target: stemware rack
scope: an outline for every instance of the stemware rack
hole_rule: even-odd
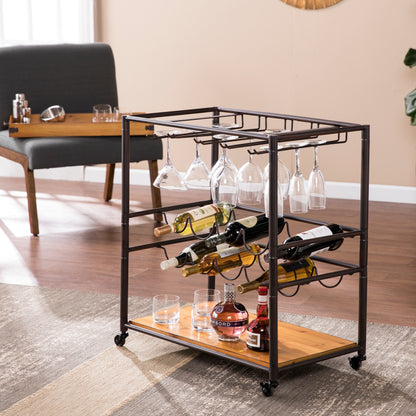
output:
[[[123,116],[122,145],[122,221],[120,333],[115,337],[115,343],[120,346],[124,345],[129,329],[141,332],[269,372],[268,379],[261,383],[263,394],[269,396],[277,385],[280,372],[338,356],[356,353],[349,361],[352,368],[358,370],[366,356],[367,286],[368,230],[369,150],[369,126],[359,124],[272,113],[216,107],[201,108]],[[157,247],[163,248],[172,244],[203,238],[195,235],[183,236],[175,234],[174,238],[135,245],[130,244],[129,226],[132,218],[145,215],[165,213],[205,205],[213,201],[205,200],[133,212],[130,209],[130,123],[150,123],[154,125],[154,138],[166,137],[183,140],[195,140],[202,144],[211,146],[211,165],[217,161],[220,145],[229,148],[250,148],[253,153],[268,153],[270,186],[269,193],[269,239],[267,245],[269,257],[269,275],[270,352],[266,353],[253,352],[245,347],[244,334],[240,341],[229,343],[218,341],[213,333],[199,333],[191,328],[189,307],[182,308],[180,323],[175,325],[161,325],[153,323],[151,316],[130,320],[128,316],[129,258],[131,253]],[[341,225],[344,239],[359,238],[358,253],[358,264],[347,263],[327,257],[315,256],[312,260],[336,266],[336,270],[302,279],[279,283],[277,277],[278,255],[280,250],[316,242],[335,240],[339,235],[321,237],[279,245],[277,212],[278,190],[276,186],[278,174],[278,153],[290,149],[290,143],[318,138],[327,140],[319,146],[342,145],[358,135],[361,140],[361,174],[359,227]],[[327,287],[332,287],[322,282],[338,276],[340,281],[344,276],[358,274],[358,306],[357,341],[352,341],[278,321],[278,294],[284,288],[303,285],[318,281]],[[285,214],[285,221],[298,221],[318,226],[326,223],[318,220]],[[208,275],[208,287],[215,288],[215,276]],[[225,142],[215,138],[216,135],[234,136]],[[237,205],[242,209],[257,212],[262,210]],[[314,144],[303,143],[304,147],[310,147]]]

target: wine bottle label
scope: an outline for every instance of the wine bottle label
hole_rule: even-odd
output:
[[[294,262],[281,263],[279,266],[281,266],[287,273],[292,272],[299,269],[308,267],[309,265],[308,261],[304,259]]]
[[[325,226],[321,226],[298,234],[297,235],[304,240],[320,237],[333,235],[332,231],[327,227]]]
[[[257,217],[255,216],[250,216],[245,218],[244,218],[237,221],[239,223],[244,226],[248,228],[251,228],[255,226],[257,222]]]
[[[229,247],[220,251],[218,251],[218,256],[221,258],[223,258],[234,255],[246,250],[244,246],[239,246],[241,247]]]
[[[188,213],[193,219],[193,221],[196,221],[205,218],[209,216],[214,215],[219,212],[219,209],[213,204],[211,204],[188,211]]]
[[[211,319],[211,325],[218,327],[239,327],[244,326],[248,324],[248,318],[244,320],[236,321],[224,321],[212,318]]]
[[[247,331],[246,338],[246,344],[252,347],[260,348],[260,334]]]
[[[181,252],[185,253],[190,254],[191,258],[192,261],[195,262],[198,260],[198,256],[196,254],[190,247],[187,247]]]
[[[216,250],[219,252],[229,248],[230,247],[229,244],[225,243],[221,243],[223,244],[219,244],[216,246]]]
[[[317,250],[311,253],[310,252],[310,256],[314,256],[323,252],[328,251],[329,247],[324,247],[324,248]]]

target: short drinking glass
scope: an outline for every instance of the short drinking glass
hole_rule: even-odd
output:
[[[221,302],[221,292],[216,289],[199,289],[194,291],[194,301],[192,305],[192,314],[191,319],[193,328],[198,331],[211,331],[212,329],[210,322],[210,316],[211,312],[215,305]]]
[[[179,296],[175,295],[164,294],[162,295],[157,295],[153,297],[153,319],[155,323],[164,324],[175,324],[179,322],[180,310],[180,300]]]
[[[92,121],[95,123],[107,122],[111,122],[112,120],[112,110],[111,105],[107,104],[98,104],[93,106],[93,112]]]

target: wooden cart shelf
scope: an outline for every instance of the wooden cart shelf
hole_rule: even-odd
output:
[[[196,347],[216,351],[227,356],[246,361],[268,369],[269,365],[269,352],[256,352],[247,348],[245,333],[241,336],[240,341],[232,342],[219,341],[215,331],[207,332],[200,332],[193,329],[191,325],[191,305],[181,308],[179,324],[167,325],[154,323],[151,315],[129,321],[132,325],[183,341],[191,343]],[[357,344],[351,341],[285,322],[279,321],[278,326],[279,339],[278,344],[278,364],[279,368],[327,355],[336,353],[356,348]],[[254,319],[255,315],[250,315],[250,320]]]
[[[24,138],[27,137],[65,137],[88,136],[121,136],[122,132],[122,122],[92,123],[92,113],[71,113],[66,115],[64,122],[44,122],[40,120],[40,114],[32,114],[30,123],[13,123],[10,119],[9,128],[9,133],[10,137]],[[135,123],[130,126],[130,135],[152,135],[154,128],[152,124],[144,123]]]

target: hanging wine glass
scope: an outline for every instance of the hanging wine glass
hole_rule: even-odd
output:
[[[318,145],[326,142],[326,140],[312,140],[309,142],[315,146],[313,147],[314,153],[314,159],[313,168],[309,176],[308,185],[309,207],[312,210],[320,210],[326,208],[326,188],[324,178],[318,164]]]
[[[191,189],[206,189],[210,187],[209,171],[204,161],[200,158],[199,149],[199,142],[196,142],[195,158],[185,174],[184,179],[186,186]]]
[[[295,164],[296,166],[295,171],[290,181],[289,190],[289,197],[290,213],[306,213],[308,210],[308,196],[306,188],[306,184],[304,178],[300,170],[299,147],[294,142],[291,146],[295,148]]]
[[[238,193],[238,202],[245,205],[255,205],[261,202],[262,197],[264,189],[263,175],[260,169],[252,160],[251,146],[250,145],[249,155],[249,159],[239,170],[237,175]]]
[[[270,182],[269,178],[265,181],[264,192],[264,204],[265,216],[269,218],[270,188]],[[277,197],[278,197],[278,217],[283,217],[284,213],[283,208],[283,199],[282,188],[279,186]]]
[[[237,123],[234,123],[224,122],[222,123],[213,123],[213,127],[227,129],[233,129],[238,128],[241,126]]]
[[[168,137],[166,140],[167,147],[167,151],[166,162],[164,166],[153,183],[153,186],[160,188],[171,190],[186,190],[187,188],[183,179],[181,175],[172,163],[171,159],[170,150],[170,140]]]
[[[231,160],[227,155],[227,148],[223,146],[223,151],[220,164],[212,170],[210,180],[211,192],[211,196],[214,203],[227,202],[233,206],[237,205],[238,194],[237,177],[238,172],[237,169]]]
[[[218,169],[222,169],[225,159],[225,163],[234,171],[236,176],[238,174],[238,170],[237,168],[227,153],[227,148],[223,146],[223,151],[220,157],[211,169],[209,176],[211,180],[212,178]],[[218,135],[213,136],[213,138],[221,141],[221,142],[229,140],[233,138],[235,138],[235,136],[222,134],[218,134]]]
[[[281,194],[283,199],[287,199],[288,195],[290,180],[290,172],[286,165],[278,158],[278,181],[280,189]],[[269,177],[269,164],[267,164],[264,170],[264,181],[267,181]]]

